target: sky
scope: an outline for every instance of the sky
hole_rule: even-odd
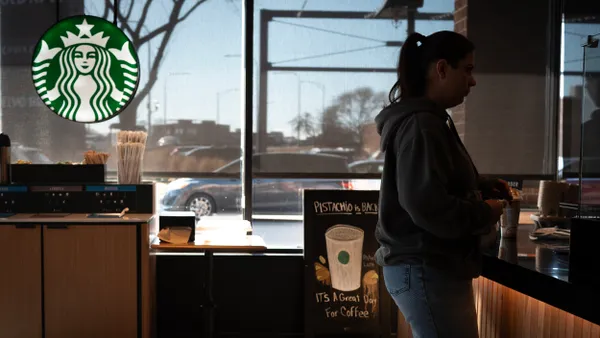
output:
[[[153,115],[153,123],[163,123],[166,103],[168,119],[215,120],[219,106],[220,123],[230,125],[233,130],[242,126],[240,99],[243,92],[241,60],[242,46],[241,0],[208,0],[176,28],[159,72],[159,78],[152,90],[152,100],[158,109]],[[382,41],[403,41],[406,36],[406,24],[400,21],[396,26],[391,20],[289,19],[276,18],[270,25],[268,61],[284,66],[321,66],[379,68],[396,67],[399,47],[367,48],[381,45]],[[269,72],[267,106],[268,112],[267,131],[281,131],[288,135],[292,133],[290,122],[297,114],[300,100],[300,110],[318,116],[322,110],[324,100],[326,106],[332,103],[339,94],[365,86],[387,93],[395,81],[395,74],[306,72],[300,73]],[[294,10],[376,11],[384,0],[255,0],[254,59],[258,63],[260,34],[258,17],[260,9]],[[566,71],[581,69],[581,36],[600,32],[598,25],[567,24],[566,29],[564,55]],[[172,0],[156,0],[150,9],[146,27],[151,30],[165,22],[172,5]],[[453,21],[418,21],[415,28],[419,33],[428,34],[444,29],[453,30]],[[160,37],[151,41],[150,51],[145,44],[138,52],[142,68],[141,85],[146,82],[148,53],[154,58]],[[421,12],[451,12],[454,7],[454,0],[426,0]],[[101,1],[86,0],[86,14],[99,15],[103,9]],[[580,78],[568,77],[564,81],[567,95],[570,87],[580,83]],[[146,123],[147,111],[145,102],[138,112],[138,121]],[[95,130],[106,132],[113,121],[92,125]],[[137,0],[131,20],[139,16],[144,1]],[[121,6],[126,7],[130,0],[121,0]],[[335,55],[314,58],[310,57],[330,53]],[[300,95],[298,95],[298,81],[302,81]],[[343,52],[361,48],[365,50],[354,52]],[[186,0],[186,6],[191,6],[194,1]],[[256,127],[256,94],[254,107]],[[281,62],[301,58],[305,60]]]

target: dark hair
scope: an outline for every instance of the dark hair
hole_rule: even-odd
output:
[[[440,31],[426,37],[419,33],[413,33],[407,37],[401,49],[397,71],[398,79],[392,88],[389,94],[389,99],[392,104],[400,99],[420,97],[425,95],[427,84],[427,71],[430,64],[442,59],[447,61],[454,68],[458,67],[459,61],[463,59],[475,49],[474,44],[464,36],[458,33],[451,31]]]

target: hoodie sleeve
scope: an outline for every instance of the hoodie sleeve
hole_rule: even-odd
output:
[[[396,153],[396,179],[399,203],[408,213],[415,224],[436,236],[440,238],[454,239],[488,232],[491,222],[492,212],[491,207],[482,201],[467,200],[451,195],[447,190],[449,178],[447,173],[452,171],[452,160],[449,156],[449,151],[446,143],[440,139],[439,133],[425,129],[417,132],[411,140],[398,145]]]

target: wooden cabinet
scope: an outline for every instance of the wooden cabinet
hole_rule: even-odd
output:
[[[147,224],[127,224],[93,225],[81,224],[75,225],[41,225],[17,227],[0,223],[0,338],[104,338],[108,337],[137,338],[139,330],[142,337],[150,337],[151,307],[150,280],[141,276],[149,273],[148,235]]]
[[[137,290],[136,226],[126,226],[76,225],[78,226],[59,227],[45,226],[43,235],[44,251],[44,262],[45,338],[74,338],[137,337]]]
[[[41,226],[25,227],[18,227],[14,225],[0,225],[0,336],[4,338],[31,338],[42,337],[42,273]]]

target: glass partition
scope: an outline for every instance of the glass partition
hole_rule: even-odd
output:
[[[583,96],[581,122],[581,147],[579,165],[580,175],[579,175],[581,210],[581,216],[586,216],[597,215],[600,210],[600,49],[598,46],[600,34],[587,37],[583,44]]]

